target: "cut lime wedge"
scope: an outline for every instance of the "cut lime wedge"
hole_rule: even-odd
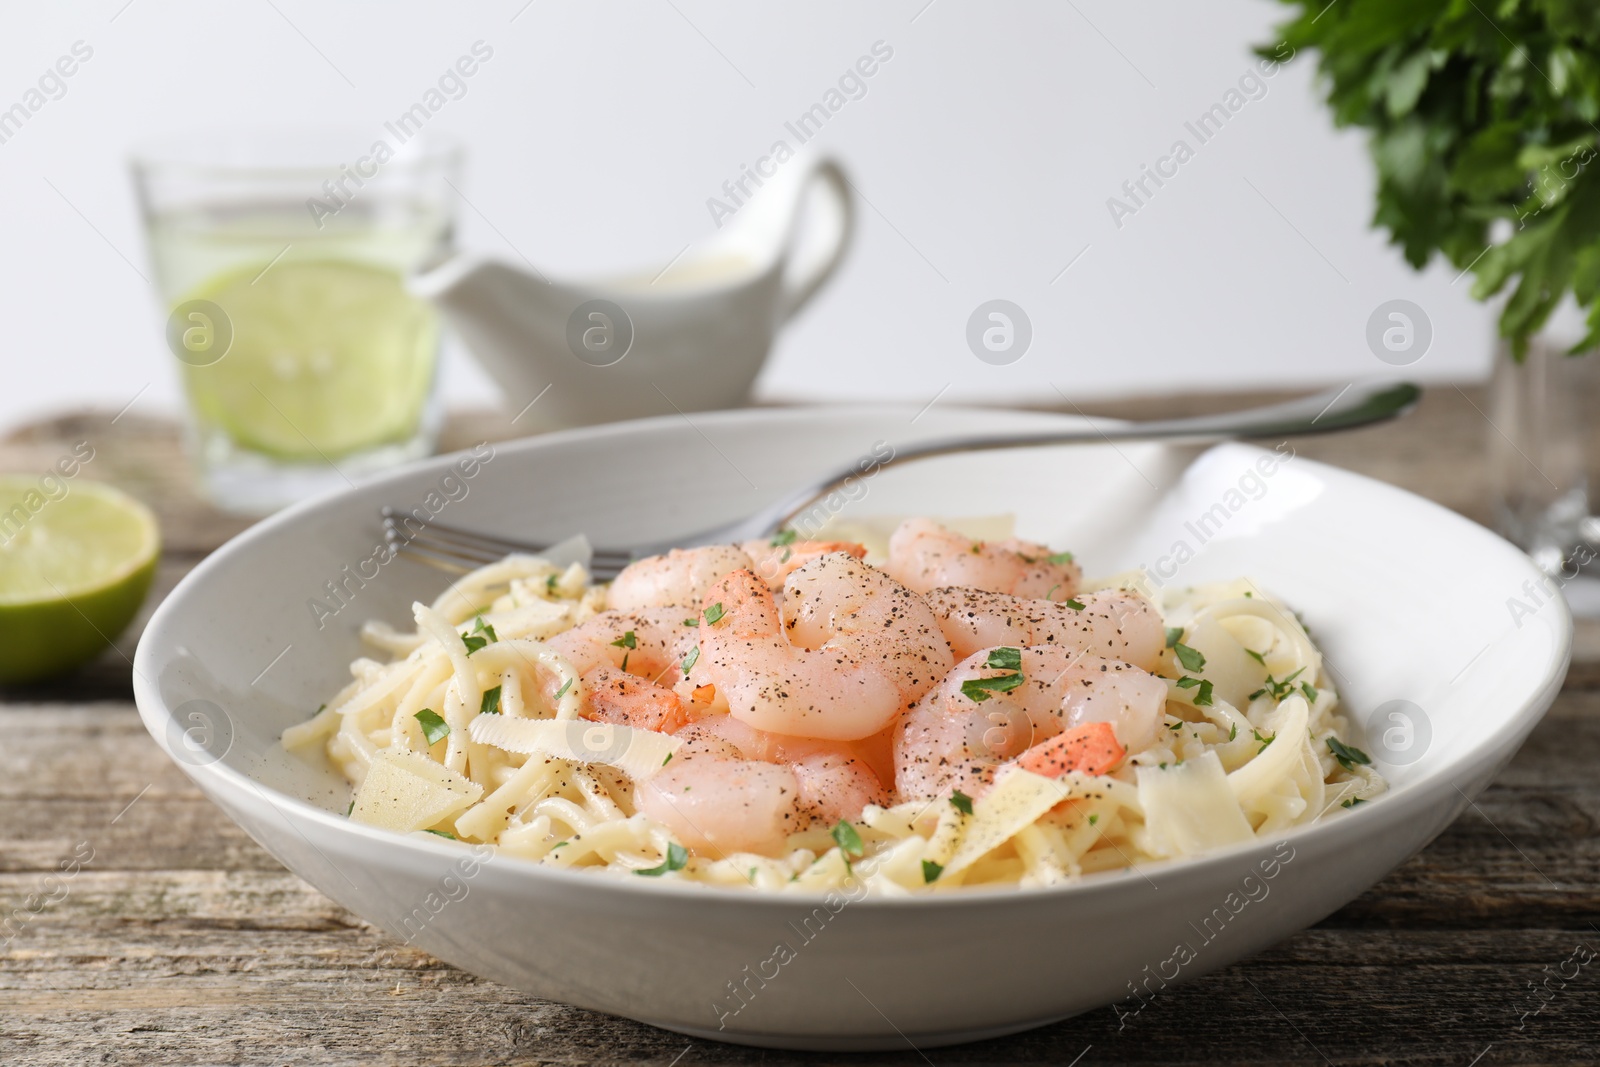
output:
[[[438,331],[431,307],[406,293],[400,273],[342,259],[285,260],[214,277],[184,298],[211,300],[229,317],[232,345],[217,363],[183,368],[188,390],[200,420],[218,427],[240,446],[283,460],[317,462],[408,439],[416,432],[433,374]]]
[[[0,682],[31,681],[61,673],[93,657],[129,624],[143,602],[156,567],[161,540],[151,511],[132,497],[101,483],[83,481],[0,475]]]

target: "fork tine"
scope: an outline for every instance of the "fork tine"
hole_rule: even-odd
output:
[[[538,554],[550,546],[517,540],[487,534],[433,521],[426,524],[419,533],[413,535],[401,525],[409,516],[386,506],[382,511],[385,529],[395,531],[397,536],[405,540],[422,539],[447,542],[466,548],[493,553],[493,560],[513,553]],[[633,553],[622,550],[599,548],[592,552],[594,562],[621,567],[634,560]]]
[[[431,524],[413,534],[401,528],[394,513],[390,512],[384,515],[383,525],[385,540],[396,553],[444,571],[458,575],[497,561],[512,552],[536,553],[538,549],[531,545],[504,541],[493,537],[469,535],[458,540]],[[632,559],[617,553],[595,555],[588,570],[595,579],[604,581],[615,577]]]
[[[426,537],[436,540],[447,540],[496,552],[501,556],[519,552],[533,554],[548,546],[533,544],[467,530],[431,520],[424,524],[418,533],[412,534],[401,525],[412,517],[385,506],[381,512],[386,528],[396,529],[402,537],[420,539]]]
[[[457,557],[435,553],[429,549],[416,543],[397,542],[391,541],[390,543],[398,555],[427,565],[454,575],[466,574],[482,565],[476,561],[467,562]]]
[[[386,521],[384,525],[385,540],[398,548],[416,544],[435,552],[454,556],[479,565],[501,559],[507,554],[491,547],[458,542],[436,536],[425,530],[413,535],[394,527]]]
[[[410,543],[394,542],[397,554],[456,576],[468,573],[494,560],[467,559],[440,552],[414,541]],[[603,564],[590,567],[590,576],[596,581],[610,581],[620,573],[621,567]]]
[[[448,540],[431,538],[424,535],[408,538],[386,531],[386,540],[400,553],[412,548],[476,567],[494,563],[504,558],[505,554],[493,549],[470,545],[457,544]],[[616,558],[598,557],[591,560],[589,567],[591,574],[600,577],[613,576],[627,566],[630,561]]]
[[[512,554],[536,554],[540,549],[530,545],[517,545],[501,544],[486,540],[475,540],[458,537],[448,531],[436,531],[429,529],[416,535],[415,540],[440,546],[447,546],[452,550],[491,562]]]

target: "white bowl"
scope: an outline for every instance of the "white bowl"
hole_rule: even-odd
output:
[[[407,621],[410,601],[435,595],[444,576],[404,560],[363,568],[379,539],[379,506],[440,506],[440,521],[552,540],[583,530],[599,545],[660,539],[744,514],[833,464],[934,436],[1073,425],[1065,416],[933,408],[747,411],[604,426],[499,446],[469,479],[445,456],[335,496],[303,504],[252,528],[200,564],[157,610],[137,650],[134,691],[147,728],[211,798],[279,860],[347,908],[459,967],[530,993],[712,1039],[775,1047],[827,1049],[920,1048],[1019,1031],[1115,1001],[1134,1012],[1152,990],[1220,968],[1314,923],[1356,896],[1435,838],[1511,756],[1558,692],[1568,659],[1571,621],[1559,596],[1529,595],[1542,579],[1524,555],[1487,531],[1423,499],[1356,475],[1293,457],[1260,474],[1268,450],[1220,445],[1186,468],[1160,447],[1037,449],[932,460],[878,473],[847,507],[856,514],[1016,512],[1020,534],[1072,548],[1093,574],[1144,563],[1180,583],[1249,575],[1299,609],[1328,658],[1343,699],[1392,791],[1285,838],[1042,890],[957,892],[921,899],[796,898],[555,870],[503,856],[477,862],[470,847],[420,834],[399,836],[346,821],[347,787],[333,770],[286,754],[276,738],[343,684],[362,618]],[[349,602],[319,628],[314,597],[334,608],[328,584],[343,582]]]

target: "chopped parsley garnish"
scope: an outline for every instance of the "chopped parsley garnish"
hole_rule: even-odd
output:
[[[780,564],[785,563],[792,557],[793,553],[792,549],[786,547],[782,555],[779,560]]]
[[[689,617],[682,620],[682,625],[686,627],[698,627],[700,624],[698,617]]]
[[[432,709],[424,708],[415,714],[415,718],[421,726],[425,739],[430,746],[449,736],[450,728],[443,718]]]
[[[1351,798],[1344,801],[1341,805],[1342,808],[1352,808],[1357,805],[1364,803],[1366,802],[1363,798]]]
[[[1169,648],[1173,648],[1181,641],[1184,631],[1182,627],[1168,627],[1165,632],[1165,647]]]
[[[574,678],[569,677],[555,693],[554,698],[557,702],[566,694],[573,684]]]
[[[700,656],[700,648],[697,644],[684,658],[681,664],[681,668],[684,675],[688,676]]]
[[[725,615],[725,611],[721,602],[718,602],[705,609],[704,614],[705,619],[708,624],[714,624],[721,620]]]
[[[959,790],[954,790],[950,799],[951,805],[962,814],[969,816],[973,814],[973,801],[970,797]]]
[[[1069,564],[1074,562],[1074,554],[1068,551],[1065,551],[1051,554],[1046,557],[1046,562],[1055,565]]]
[[[673,757],[673,753],[669,752],[664,759],[661,766],[666,766],[670,762]]]
[[[847,858],[861,858],[864,854],[864,844],[859,834],[852,824],[843,819],[831,829],[830,835]]]
[[[1017,688],[1026,680],[1020,670],[1012,673],[988,678],[974,678],[963,681],[960,688],[963,695],[977,703],[981,703],[990,699],[995,691],[1008,692]]]
[[[553,573],[546,577],[545,583],[546,593],[552,596],[556,591],[556,586],[560,576]]]
[[[1238,732],[1237,722],[1231,723],[1230,733],[1227,740],[1231,742],[1235,740]]]
[[[1327,745],[1339,764],[1347,771],[1353,771],[1356,764],[1369,765],[1372,761],[1367,754],[1358,748],[1343,743],[1331,735],[1327,740]]]
[[[984,665],[989,668],[1009,671],[1013,673],[989,678],[977,678],[965,680],[960,688],[963,694],[974,701],[980,703],[990,699],[994,691],[1007,692],[1020,686],[1025,679],[1021,672],[1021,648],[1012,646],[1001,646],[990,651]]]
[[[1002,646],[991,650],[986,660],[986,666],[990,668],[1012,670],[1021,670],[1021,651],[1019,647]]]
[[[1261,745],[1258,749],[1258,755],[1275,740],[1276,735],[1264,736],[1258,729],[1252,728],[1252,732],[1254,739]]]
[[[944,869],[942,865],[930,860],[923,859],[921,862],[923,876],[925,884],[930,884],[938,879]]]
[[[502,686],[497,686],[483,692],[480,704],[480,714],[501,714],[501,709],[500,705],[502,690]]]
[[[1301,691],[1309,703],[1315,704],[1318,694],[1317,689],[1308,682],[1301,683]]]
[[[1088,818],[1088,824],[1092,826],[1096,825],[1099,817],[1097,813],[1091,813]]]
[[[1082,601],[1072,598],[1062,602],[1068,607],[1078,611],[1084,610],[1086,605]]]
[[[652,868],[636,870],[634,874],[653,877],[682,869],[687,865],[688,854],[686,848],[675,842],[669,842],[666,857],[660,865]]]
[[[1198,688],[1193,701],[1195,706],[1213,706],[1213,683],[1208,680],[1199,679],[1189,676],[1184,676],[1176,684],[1181,689]]]
[[[1172,645],[1173,650],[1180,663],[1187,671],[1199,671],[1204,669],[1206,661],[1204,655],[1197,650],[1179,641]]]
[[[770,547],[775,547],[791,545],[797,540],[797,532],[791,528],[779,531],[772,536],[769,542]]]
[[[637,649],[637,640],[635,631],[628,629],[623,636],[611,642],[610,646],[632,650]]]
[[[426,829],[425,832],[451,840],[457,840],[456,835],[450,832],[432,829]]]
[[[1253,700],[1265,694],[1270,694],[1275,701],[1282,702],[1297,689],[1293,682],[1306,669],[1302,667],[1280,681],[1276,680],[1269,674],[1266,679],[1267,685],[1249,695],[1248,699]]]
[[[481,615],[476,617],[476,624],[472,632],[461,634],[468,656],[490,643],[499,640],[491,624],[486,624]]]
[[[317,709],[309,717],[314,718],[325,710],[327,706],[325,703],[319,705]]]
[[[1053,600],[1055,591],[1060,588],[1062,583],[1057,583],[1048,590],[1045,600]]]
[[[1265,662],[1264,655],[1260,652],[1247,648],[1243,651],[1257,662],[1264,666]]]
[[[349,803],[349,805],[345,814],[347,818],[352,815],[355,804],[354,798]]]

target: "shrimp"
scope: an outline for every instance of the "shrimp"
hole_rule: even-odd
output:
[[[1023,598],[971,588],[941,587],[925,595],[955,656],[964,658],[981,648],[1000,646],[1056,645],[1067,649],[1121,660],[1150,671],[1157,666],[1165,645],[1164,620],[1147,598],[1126,590],[1105,590],[1065,602]]]
[[[871,768],[875,762],[865,750],[871,746],[866,742],[825,740],[773,733],[754,728],[729,714],[712,714],[700,718],[678,730],[676,734],[691,745],[701,745],[739,758],[754,759],[770,762],[793,763],[804,758],[820,754],[839,754]]]
[[[689,709],[676,691],[603,662],[583,673],[583,718],[676,735],[685,742],[674,755],[671,765],[635,787],[635,808],[666,827],[684,845],[717,857],[736,850],[778,855],[785,849],[787,837],[816,823],[857,818],[865,805],[887,803],[888,797],[879,776],[851,744],[769,734],[720,713],[690,723]],[[584,638],[584,651],[613,648],[599,641],[626,624],[611,619]]]
[[[940,684],[913,707],[897,729],[894,742],[897,790],[901,800],[925,800],[948,795],[956,789],[977,797],[991,785],[998,769],[1066,731],[1092,723],[1109,723],[1114,741],[1130,753],[1140,751],[1154,741],[1165,705],[1167,687],[1160,679],[1133,665],[1050,645],[981,650],[961,661]],[[1042,767],[1061,762],[1062,752],[1048,747],[1039,751],[1032,763]],[[1016,673],[1022,676],[1020,684],[1011,680]]]
[[[829,740],[859,740],[880,732],[940,680],[955,660],[928,604],[882,572],[844,553],[834,553],[816,558],[791,574],[785,584],[782,616],[769,589],[752,572],[741,570],[726,576],[705,599],[698,654],[689,677],[694,684],[711,684],[734,718],[765,732]]]
[[[674,549],[665,554],[633,561],[619,573],[609,588],[607,602],[611,608],[623,611],[635,611],[653,608],[695,608],[716,582],[732,571],[749,568],[752,564],[750,555],[736,545],[721,545],[689,549]]]
[[[765,580],[770,588],[776,591],[782,588],[789,574],[820,556],[835,552],[844,552],[858,559],[863,559],[868,550],[861,543],[840,541],[786,541],[781,537],[745,541],[740,547],[749,555],[752,561],[750,569]]]
[[[788,575],[809,561],[830,552],[845,551],[859,559],[866,554],[865,546],[852,542],[832,541],[799,541],[777,538],[749,540],[739,545],[717,545],[688,549],[673,549],[667,553],[635,561],[622,570],[610,586],[607,604],[618,611],[665,607],[696,608],[718,580],[736,570],[751,570],[762,577],[773,591],[781,588]]]
[[[884,569],[901,584],[921,594],[941,586],[963,586],[1028,598],[1064,599],[1074,594],[1081,580],[1081,570],[1068,554],[1053,554],[1047,546],[1013,538],[992,542],[974,541],[923,517],[903,521],[889,540],[889,557]]]
[[[814,825],[858,818],[866,805],[887,803],[888,796],[877,776],[846,745],[765,734],[721,714],[677,730],[687,743],[677,751],[671,765],[638,785],[635,795],[637,809],[668,828],[677,840],[698,852],[720,858],[739,851],[778,855],[786,850],[788,836]]]
[[[598,666],[582,675],[585,708],[582,713],[585,718],[663,733],[671,733],[684,725],[687,717],[682,701],[674,691],[632,674],[607,666]]]
[[[694,644],[695,629],[684,625],[682,610],[658,608],[632,611],[610,610],[597,614],[579,625],[549,638],[546,644],[569,660],[580,675],[587,675],[598,667],[606,666],[653,681],[673,673]]]

